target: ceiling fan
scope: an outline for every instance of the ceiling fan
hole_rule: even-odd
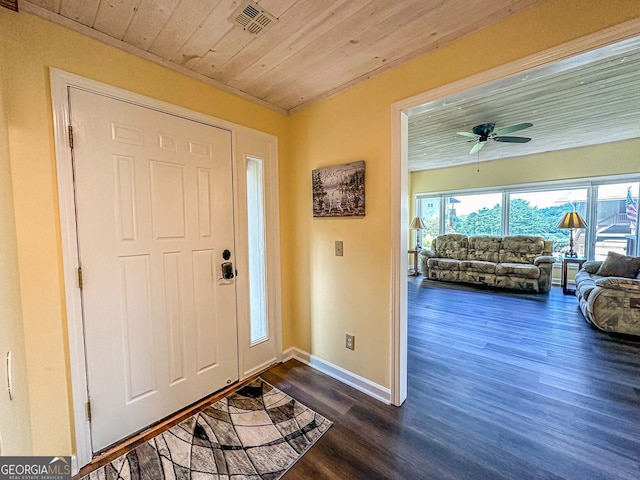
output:
[[[455,132],[459,135],[469,137],[473,137],[477,143],[473,147],[470,152],[470,154],[475,154],[481,150],[489,139],[500,142],[515,143],[524,143],[529,142],[532,138],[515,136],[503,136],[505,135],[529,128],[533,126],[533,124],[527,122],[495,130],[495,123],[491,123],[481,124],[473,127],[472,132]]]

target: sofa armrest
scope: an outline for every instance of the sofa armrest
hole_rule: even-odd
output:
[[[436,258],[436,253],[431,250],[427,249],[422,249],[420,253],[420,255],[425,257],[432,258]]]
[[[630,279],[622,277],[604,277],[606,278],[601,278],[595,281],[595,285],[598,287],[615,289],[620,290],[626,290],[634,292],[640,292],[640,280],[634,279]]]
[[[543,255],[544,256],[539,256],[535,258],[533,263],[537,266],[543,263],[547,263],[551,264],[555,262],[555,258],[556,257]]]
[[[598,270],[603,262],[601,261],[588,261],[583,264],[582,269],[586,271],[587,273],[591,274],[595,274]]]

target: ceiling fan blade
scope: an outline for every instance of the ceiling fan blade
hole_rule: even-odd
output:
[[[469,132],[455,132],[459,135],[468,137],[477,138],[477,135]]]
[[[486,141],[482,142],[479,142],[475,145],[474,146],[469,153],[472,154],[474,154],[478,152],[483,148],[486,143]]]
[[[526,143],[528,142],[532,139],[527,137],[507,136],[497,136],[492,138],[494,139],[494,140],[499,142],[516,143]]]
[[[532,127],[534,125],[531,123],[527,122],[503,128],[497,130],[496,129],[494,133],[498,136],[507,134],[512,133]]]

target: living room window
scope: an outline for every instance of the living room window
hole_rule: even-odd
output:
[[[639,255],[637,220],[638,198],[640,194],[640,176],[631,176],[605,177],[563,182],[548,182],[523,186],[506,187],[482,190],[433,193],[416,196],[416,214],[422,216],[429,229],[423,231],[423,247],[430,248],[432,239],[439,234],[454,233],[469,235],[538,235],[552,241],[554,254],[560,258],[569,248],[570,231],[556,227],[565,212],[576,210],[586,221],[588,228],[574,230],[574,249],[580,256],[603,261],[609,251],[630,255]]]
[[[593,230],[594,240],[594,248],[593,257],[597,260],[604,260],[610,250],[625,255],[637,255],[637,217],[639,182],[622,182],[620,183],[597,185],[597,199],[595,206],[595,216],[597,220]]]
[[[445,214],[445,233],[458,233],[466,235],[501,235],[502,197],[502,193],[481,193],[483,194],[459,195],[444,198],[447,206]]]
[[[558,221],[567,211],[576,210],[586,219],[587,188],[578,189],[564,189],[522,192],[509,194],[509,214],[508,235],[538,235],[552,241],[554,255],[559,257],[565,252],[569,250],[570,236],[570,230],[557,228]],[[585,240],[586,232],[577,229],[574,234],[574,250],[581,256],[585,256]]]
[[[422,218],[427,228],[421,231],[422,235],[422,241],[421,243],[423,248],[430,248],[431,242],[440,232],[440,197],[421,197],[417,203],[417,215]]]

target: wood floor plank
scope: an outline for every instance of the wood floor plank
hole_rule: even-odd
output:
[[[575,297],[563,295],[560,288],[554,287],[549,295],[519,294],[433,282],[419,277],[409,278],[408,371],[408,399],[401,408],[385,405],[294,360],[267,370],[263,378],[334,422],[332,428],[294,466],[283,479],[547,479],[595,479],[640,480],[640,338],[605,334],[591,327],[580,314]]]

